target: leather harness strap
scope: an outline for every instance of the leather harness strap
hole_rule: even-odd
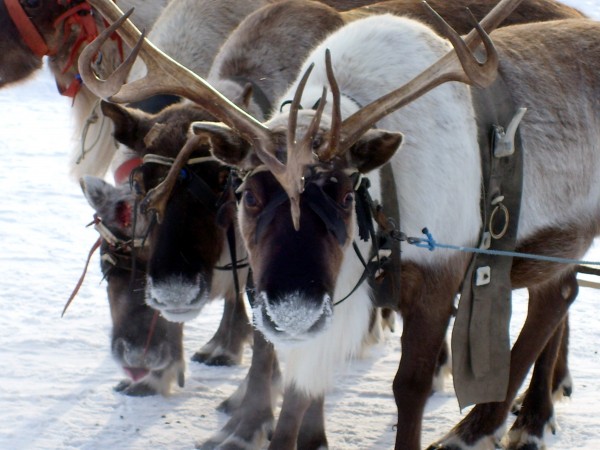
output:
[[[507,393],[510,365],[510,350],[509,327],[512,289],[510,275],[513,257],[484,254],[474,254],[465,277],[452,336],[453,368],[454,385],[460,407],[463,408],[471,404],[504,401]],[[478,138],[481,152],[483,181],[481,206],[483,229],[481,234],[480,247],[494,250],[515,251],[521,198],[523,167],[522,143],[516,127],[523,113],[514,114],[516,110],[507,87],[500,75],[488,89],[472,89],[473,101],[478,124]],[[507,137],[502,133],[508,124],[514,135]],[[507,141],[512,151],[505,151]]]

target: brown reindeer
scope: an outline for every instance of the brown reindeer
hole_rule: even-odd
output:
[[[114,388],[130,396],[142,396],[169,393],[174,382],[183,388],[185,364],[183,357],[182,325],[167,321],[146,305],[144,299],[145,277],[145,263],[147,259],[147,247],[141,245],[147,224],[141,216],[135,224],[134,212],[134,197],[128,187],[123,186],[115,187],[98,178],[85,176],[81,183],[85,197],[95,211],[95,225],[100,234],[101,270],[107,282],[107,290],[112,322],[111,350],[114,358],[129,377]]]

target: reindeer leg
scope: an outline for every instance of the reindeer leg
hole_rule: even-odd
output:
[[[509,383],[506,400],[502,402],[480,404],[476,405],[462,421],[443,439],[428,448],[451,450],[473,448],[484,449],[493,449],[498,441],[496,434],[502,427],[518,389],[527,375],[529,369],[563,320],[571,303],[577,295],[577,283],[573,272],[558,278],[530,289],[530,295],[527,319],[511,351]]]
[[[560,326],[562,338],[560,344],[554,367],[552,379],[552,397],[554,403],[561,400],[565,397],[570,397],[572,392],[572,380],[568,366],[568,352],[569,330],[568,314]],[[520,395],[515,401],[511,409],[512,413],[518,415],[523,403],[526,393]]]
[[[274,379],[279,379],[280,375],[276,356],[272,344],[265,340],[260,332],[254,331],[254,346],[251,366],[247,378],[247,386],[244,397],[239,407],[224,427],[207,441],[196,446],[203,450],[211,450],[217,448],[224,450],[239,450],[251,448],[262,448],[274,426],[274,417],[273,410],[278,391],[274,385]]]
[[[328,445],[325,431],[324,410],[324,397],[320,397],[320,398],[313,400],[305,414],[300,428],[297,443],[297,450],[316,450],[328,448]]]
[[[552,387],[552,392],[554,401],[560,400],[564,397],[570,397],[572,393],[572,380],[568,366],[568,359],[569,327],[569,320],[568,314],[564,321],[563,328],[562,339],[554,369]]]
[[[226,296],[223,314],[219,327],[212,339],[191,357],[192,361],[218,366],[225,366],[238,365],[241,361],[244,343],[250,340],[252,333],[252,328],[245,307],[243,299],[241,295],[237,295],[233,294]]]
[[[554,434],[555,430],[551,389],[554,369],[561,343],[564,326],[564,322],[559,325],[535,363],[531,381],[528,389],[523,399],[523,403],[516,420],[508,434],[508,449],[517,450],[525,448],[533,450],[539,448],[543,441],[544,431],[548,426]]]
[[[441,348],[439,352],[432,385],[432,395],[436,392],[444,392],[444,387],[445,379],[452,374],[452,370],[450,353],[450,349],[447,340],[444,340]]]
[[[425,405],[431,393],[434,374],[452,311],[453,305],[453,289],[448,289],[448,283],[439,282],[435,276],[428,276],[416,267],[403,267],[403,286],[401,311],[403,318],[403,331],[401,339],[402,354],[398,370],[393,383],[393,390],[398,410],[397,431],[395,449],[420,450],[421,425]],[[407,300],[411,304],[404,304]],[[457,282],[455,288],[459,288]]]
[[[300,430],[303,423],[305,414],[310,408],[314,400],[302,393],[296,390],[293,385],[285,389],[283,403],[277,425],[269,447],[270,450],[290,449],[294,449],[299,439]]]

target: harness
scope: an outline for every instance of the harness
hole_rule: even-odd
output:
[[[132,276],[136,272],[135,259],[135,250],[145,247],[145,239],[122,239],[118,237],[108,228],[103,223],[100,217],[95,214],[92,222],[88,226],[94,225],[100,236],[90,249],[83,271],[76,285],[66,303],[60,316],[63,317],[68,308],[77,294],[84,281],[91,258],[97,249],[101,247],[101,268],[104,278],[108,278],[112,268],[116,268],[132,272]]]
[[[509,324],[511,313],[511,295],[512,291],[510,275],[513,257],[474,253],[465,277],[452,335],[453,373],[454,386],[461,409],[471,404],[504,401],[506,397],[510,366],[510,349]],[[518,126],[525,112],[524,108],[516,109],[500,73],[495,82],[487,89],[472,89],[473,102],[477,119],[483,178],[481,202],[482,226],[479,248],[509,252],[515,250],[521,200],[523,168],[523,151]]]
[[[93,41],[99,35],[92,7],[83,0],[55,0],[61,3],[73,5],[53,21],[53,26],[58,34],[62,26],[62,42],[55,48],[51,49],[24,9],[19,0],[5,0],[7,11],[25,43],[34,54],[40,57],[56,55],[58,48],[67,42],[74,30],[78,30],[76,39],[70,50],[68,59],[60,72],[64,74],[75,64],[78,51],[82,45]],[[82,85],[81,77],[77,73],[68,87],[57,86],[60,94],[74,99]],[[115,33],[110,38],[116,41],[121,59],[123,59],[122,39]],[[104,19],[104,25],[109,25]]]

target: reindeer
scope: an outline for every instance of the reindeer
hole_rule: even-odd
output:
[[[231,272],[217,269],[231,263],[231,247],[242,260],[244,252],[239,236],[233,241],[227,241],[227,233],[235,233],[234,210],[224,213],[231,204],[231,197],[220,212],[202,200],[203,194],[182,183],[176,206],[172,202],[149,238],[152,254],[149,266],[148,303],[170,320],[183,321],[196,317],[207,300],[225,297],[225,315],[215,339],[194,355],[193,359],[201,362],[238,364],[242,355],[242,344],[249,337],[251,330],[239,290],[243,288],[247,271],[240,263],[238,278],[242,281],[236,286]],[[267,6],[250,15],[227,40],[217,56],[208,77],[233,101],[260,117],[265,117],[270,110],[273,99],[279,96],[293,79],[302,60],[311,48],[324,38],[327,32],[343,25],[342,20],[337,12],[317,2],[289,1]],[[106,115],[115,121],[115,137],[148,161],[140,170],[138,188],[143,193],[156,186],[168,167],[151,161],[157,154],[162,162],[167,158],[174,159],[186,140],[189,127],[193,121],[212,119],[198,104],[176,104],[151,117],[133,109],[105,103],[101,106]],[[226,197],[225,187],[229,169],[211,160],[206,161],[206,148],[191,148],[200,159],[198,164],[192,166],[194,174],[204,181],[215,195]],[[272,50],[273,33],[277,33],[280,51]],[[260,54],[270,55],[266,60],[258,61]],[[173,295],[174,284],[178,284],[177,295]],[[264,29],[274,29],[272,33],[265,33]],[[240,311],[232,316],[229,311]],[[293,22],[298,28],[291,28]]]
[[[228,137],[230,137],[229,135]],[[191,148],[190,146],[189,148]],[[178,167],[178,169],[179,169],[179,168]],[[176,171],[175,172],[176,174]]]
[[[287,383],[296,393],[282,409],[282,418],[294,425],[301,420],[285,410],[306,411],[314,392],[323,393],[323,375],[329,371],[318,360],[335,358],[324,352],[353,353],[347,328],[359,335],[355,319],[368,313],[368,304],[354,295],[340,305],[333,305],[364,269],[349,243],[360,239],[354,221],[355,185],[358,174],[369,173],[372,198],[386,197],[379,189],[380,167],[389,161],[394,171],[404,233],[416,236],[424,225],[436,230],[439,240],[472,247],[477,242],[481,221],[479,210],[481,172],[471,90],[461,85],[443,86],[416,100],[419,96],[447,79],[484,85],[490,82],[492,73],[473,73],[468,63],[462,61],[469,78],[457,72],[427,29],[417,29],[416,24],[389,18],[370,18],[351,24],[325,41],[309,59],[315,62],[312,77],[304,92],[294,85],[288,96],[296,92],[296,101],[290,112],[275,116],[263,126],[228,110],[221,119],[231,127],[199,124],[194,129],[210,143],[214,155],[246,172],[239,220],[254,274],[259,301],[254,310],[254,322],[278,348],[294,345],[288,352]],[[527,252],[577,258],[584,254],[597,232],[598,201],[589,194],[596,190],[595,153],[597,118],[584,111],[593,111],[598,92],[594,63],[573,65],[563,58],[566,54],[594,52],[600,28],[595,22],[576,20],[508,27],[492,33],[498,49],[501,73],[515,102],[533,108],[521,124],[521,135],[530,151],[525,153],[523,202],[519,224],[518,249]],[[404,244],[400,306],[404,319],[401,362],[393,387],[398,409],[396,448],[420,449],[420,423],[435,363],[452,308],[452,294],[458,290],[469,258],[449,251],[425,252]],[[576,294],[573,265],[514,258],[511,285],[530,288],[530,305],[527,321],[511,353],[509,382],[505,401],[477,405],[447,436],[430,448],[493,448],[511,403],[531,364],[560,324]],[[328,81],[334,93],[332,117],[321,110],[299,110],[299,104],[312,105]],[[516,429],[507,436],[513,448],[537,447],[540,441]],[[281,417],[270,447],[289,448],[296,436],[279,433]],[[438,62],[396,91],[391,90],[420,69],[439,58]],[[382,78],[397,73],[398,79],[383,89],[371,82]],[[389,47],[392,31],[408,40]],[[488,60],[484,67],[493,67],[494,53],[488,43]],[[549,65],[558,71],[547,77],[539,69]],[[221,144],[241,135],[235,149]],[[277,220],[266,218],[262,211],[276,209]],[[319,368],[319,380],[310,377],[308,367]],[[321,64],[326,49],[331,51],[331,64]],[[371,48],[365,37],[380,34]],[[403,138],[399,131],[405,132],[404,150],[395,154]],[[565,137],[565,125],[579,133]],[[553,169],[546,162],[559,159],[559,168]],[[442,126],[444,136],[430,131]],[[582,81],[577,87],[570,85],[574,78]],[[363,243],[361,253],[367,254],[369,248]],[[363,64],[351,67],[353,59]]]
[[[175,381],[183,388],[185,364],[183,358],[182,325],[167,321],[144,303],[145,274],[144,265],[147,259],[147,247],[141,243],[147,225],[141,217],[136,223],[133,216],[135,204],[134,197],[129,188],[123,185],[115,187],[96,177],[84,176],[81,183],[83,193],[95,212],[95,225],[100,234],[101,269],[106,281],[112,324],[111,350],[114,358],[129,377],[115,386],[116,391],[133,396],[144,396],[158,394],[167,395]],[[135,224],[136,233],[132,232]]]

